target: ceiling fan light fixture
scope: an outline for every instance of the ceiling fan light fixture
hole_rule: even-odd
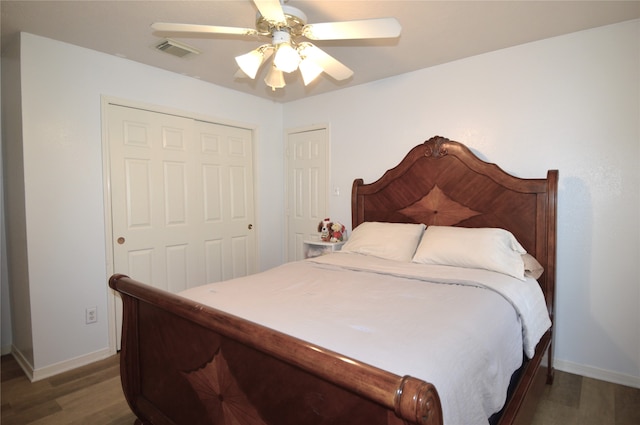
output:
[[[236,62],[242,71],[251,79],[255,79],[257,73],[263,63],[265,59],[265,46],[261,46],[254,50],[253,50],[246,54],[235,57]]]
[[[300,72],[302,76],[305,87],[306,86],[316,79],[323,71],[322,67],[317,64],[308,58],[303,58],[299,65]]]
[[[167,23],[157,22],[151,25],[156,32],[182,33],[189,38],[190,34],[215,35],[234,35],[271,37],[271,43],[263,45],[250,52],[235,58],[240,68],[233,77],[238,79],[247,78],[255,79],[263,64],[269,63],[269,71],[263,81],[274,90],[285,87],[283,72],[291,73],[299,68],[305,85],[311,84],[322,72],[339,82],[352,77],[353,71],[338,60],[311,43],[305,42],[302,38],[313,40],[345,40],[395,38],[400,36],[401,26],[396,18],[377,18],[308,24],[306,15],[298,8],[284,4],[290,0],[253,0],[258,12],[255,23],[255,29],[210,25]],[[174,46],[167,44],[166,49]]]
[[[265,84],[267,84],[274,92],[278,88],[283,88],[286,84],[284,79],[283,72],[279,69],[273,64],[271,68],[264,80]]]

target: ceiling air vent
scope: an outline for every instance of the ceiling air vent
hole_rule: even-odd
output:
[[[184,57],[190,54],[196,54],[196,55],[201,53],[198,49],[176,41],[171,39],[167,39],[162,42],[156,46],[156,49],[168,53],[177,57]]]

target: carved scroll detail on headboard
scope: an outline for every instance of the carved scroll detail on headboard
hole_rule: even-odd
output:
[[[442,157],[448,155],[448,151],[445,144],[451,140],[440,136],[436,136],[424,142],[425,148],[424,156],[429,157],[437,158]]]
[[[436,185],[424,197],[412,204],[398,211],[416,222],[423,223],[427,225],[442,225],[451,226],[459,223],[467,219],[481,214],[481,212],[475,211],[467,207],[452,199],[447,195]]]

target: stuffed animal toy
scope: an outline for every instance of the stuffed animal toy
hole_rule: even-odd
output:
[[[345,226],[339,223],[335,222],[336,223],[331,223],[331,234],[330,241],[333,242],[343,241],[346,230]]]
[[[345,226],[337,222],[332,222],[330,218],[326,218],[318,224],[318,231],[320,235],[321,240],[327,242],[334,242],[343,241],[346,230]]]
[[[330,240],[330,230],[332,222],[331,222],[330,218],[326,218],[318,224],[318,233],[320,233],[320,238],[321,240],[326,242]]]

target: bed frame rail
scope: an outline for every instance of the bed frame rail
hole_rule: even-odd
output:
[[[290,425],[336,424],[397,425],[403,424],[442,425],[442,415],[439,397],[433,384],[407,376],[401,377],[245,320],[170,293],[149,286],[122,275],[113,275],[108,284],[121,295],[123,302],[123,332],[121,358],[121,378],[126,399],[138,419],[137,424],[205,424]]]

